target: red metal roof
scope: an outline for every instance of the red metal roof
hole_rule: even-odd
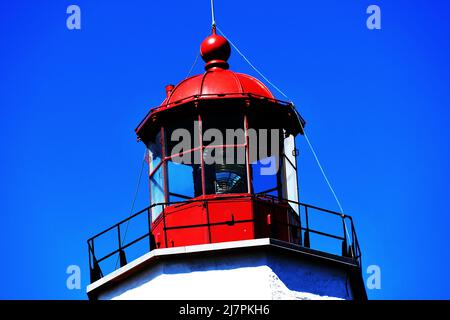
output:
[[[230,70],[227,61],[231,53],[230,43],[224,37],[217,35],[213,28],[213,34],[207,37],[202,43],[200,47],[200,51],[202,58],[205,62],[206,73],[188,78],[182,81],[175,87],[169,86],[167,96],[161,106],[168,106],[192,96],[212,96],[236,94],[250,94],[271,99],[275,98],[268,88],[260,80],[248,75],[234,72]]]
[[[135,130],[140,139],[146,140],[149,136],[155,133],[158,127],[162,126],[164,121],[168,121],[177,114],[168,115],[172,112],[178,112],[179,117],[183,111],[189,112],[192,107],[205,106],[223,107],[224,100],[235,107],[244,105],[253,109],[256,105],[258,116],[253,119],[262,118],[271,119],[275,123],[279,122],[279,125],[291,128],[291,132],[295,134],[303,132],[304,120],[296,113],[292,104],[288,102],[277,100],[268,88],[259,80],[249,75],[235,72],[229,69],[228,60],[231,53],[231,47],[227,39],[215,33],[213,28],[213,34],[207,37],[200,46],[200,51],[202,58],[205,62],[205,72],[183,80],[176,86],[166,85],[166,99],[157,107],[151,109]]]
[[[272,99],[274,98],[273,94],[270,91],[262,82],[255,78],[246,74],[238,73],[225,69],[216,67],[206,71],[205,73],[191,77],[179,83],[172,91],[168,98],[163,101],[162,105],[169,105],[192,96],[201,95],[241,94],[243,93],[256,95]]]

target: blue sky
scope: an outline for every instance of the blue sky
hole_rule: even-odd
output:
[[[0,281],[0,298],[47,299],[86,299],[85,291],[66,289],[66,267],[75,264],[81,266],[83,288],[88,282],[86,238],[128,216],[144,151],[143,145],[136,142],[134,128],[151,107],[158,105],[164,98],[164,85],[182,80],[189,71],[201,42],[210,32],[209,1],[49,1],[22,1],[0,1],[0,244],[1,248]],[[275,83],[293,99],[305,119],[310,137],[346,212],[353,216],[362,247],[364,268],[375,263],[382,268],[382,289],[368,291],[369,298],[450,298],[448,266],[450,259],[448,226],[450,222],[448,204],[449,158],[450,50],[448,13],[450,6],[447,1],[331,1],[233,1],[216,1],[216,22],[230,39]],[[304,141],[300,139],[299,177],[302,201],[333,209],[338,209]],[[66,8],[71,4],[79,5],[82,13],[81,30],[71,31],[66,28]],[[380,5],[382,15],[382,30],[368,30],[366,8],[371,4]],[[233,51],[229,62],[233,70],[255,75],[251,68]],[[149,202],[146,182],[140,188],[136,208],[144,208]],[[203,62],[194,68],[194,73],[202,72]]]

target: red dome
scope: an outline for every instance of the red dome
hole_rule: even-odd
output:
[[[230,44],[226,38],[216,34],[213,27],[213,34],[205,39],[201,45],[200,52],[205,63],[205,73],[187,78],[175,86],[171,85],[166,85],[166,98],[159,107],[152,108],[136,129],[139,138],[146,141],[155,136],[161,127],[172,121],[173,117],[182,117],[198,110],[212,106],[219,108],[227,107],[240,108],[245,107],[254,112],[254,118],[260,125],[266,121],[274,123],[265,124],[265,127],[276,124],[280,127],[284,127],[294,134],[303,132],[304,121],[298,114],[291,103],[277,100],[266,86],[259,80],[251,76],[229,70],[228,59],[231,53]]]
[[[207,37],[202,43],[200,47],[201,58],[206,62],[205,66],[206,72],[203,74],[194,76],[184,80],[175,87],[169,85],[167,89],[167,97],[162,104],[169,106],[176,103],[180,103],[191,98],[215,98],[228,97],[242,95],[252,95],[271,99],[275,98],[268,88],[260,81],[255,78],[245,74],[238,73],[228,70],[229,66],[227,61],[231,53],[231,48],[228,40],[224,37],[216,34],[213,28],[213,34]]]
[[[227,94],[249,94],[263,97],[273,99],[274,97],[270,91],[262,82],[255,78],[246,74],[238,73],[229,70],[217,68],[213,68],[213,70],[205,72],[204,74],[194,76],[183,81],[176,86],[172,91],[170,95],[163,103],[163,105],[173,103],[194,96],[219,96]]]

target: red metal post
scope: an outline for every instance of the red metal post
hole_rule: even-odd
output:
[[[164,127],[161,127],[161,141],[162,157],[163,175],[164,197],[166,203],[168,203],[169,199],[168,198],[168,192],[167,171],[167,161],[165,160],[166,156],[166,155],[165,132]],[[166,225],[165,209],[165,205],[163,205],[162,215],[163,219],[164,231],[165,247],[167,248],[168,247],[168,243]]]
[[[244,114],[244,119],[245,139],[246,161],[247,175],[248,193],[252,194],[253,193],[252,182],[252,176],[250,160],[249,136],[248,131],[248,125],[247,116],[248,115]]]

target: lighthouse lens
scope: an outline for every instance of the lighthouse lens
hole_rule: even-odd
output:
[[[242,193],[247,192],[246,177],[246,170],[245,166],[241,165],[232,165],[230,166],[215,166],[215,172],[216,170],[214,185],[216,194],[237,193]]]
[[[205,182],[206,194],[219,194],[242,193],[248,193],[247,178],[247,170],[245,162],[245,156],[242,160],[240,154],[245,155],[245,149],[242,147],[221,147],[215,148],[216,158],[217,161],[211,164],[205,164],[205,168],[204,172],[205,176]],[[208,156],[206,151],[204,157]]]

